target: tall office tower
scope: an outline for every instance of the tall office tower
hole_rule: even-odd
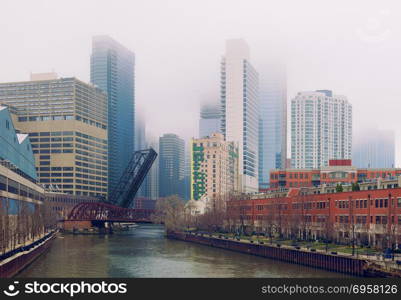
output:
[[[135,115],[134,76],[135,54],[108,36],[94,36],[92,43],[91,66],[91,82],[107,93],[108,99],[108,120],[109,126],[108,131],[109,153],[109,194],[113,191],[128,164],[134,151]]]
[[[210,137],[195,139],[191,139],[191,200],[199,200],[205,196],[209,199],[226,199],[230,192],[238,191],[238,149],[233,142],[225,141],[221,133],[213,133]]]
[[[200,112],[199,129],[199,137],[201,138],[205,137],[210,136],[214,133],[221,132],[221,108],[218,103],[214,104],[210,103],[202,103]]]
[[[138,113],[135,119],[135,143],[134,141],[135,150],[141,150],[145,149],[147,145],[145,132],[146,126],[144,116]]]
[[[160,155],[159,146],[159,141],[157,140],[153,140],[153,139],[148,143],[147,148],[151,147],[152,148],[158,153],[158,155],[154,162],[145,179],[143,184],[144,188],[144,197],[149,199],[156,200],[159,198],[159,159]]]
[[[221,62],[221,106],[222,118],[221,127],[225,140],[234,142],[238,144],[239,154],[239,171],[241,180],[240,185],[242,192],[258,192],[258,133],[259,129],[258,100],[258,74],[249,61],[249,48],[245,41],[241,39],[235,39],[226,41],[226,52]]]
[[[287,92],[286,75],[284,67],[271,64],[263,67],[264,73],[260,74],[259,121],[259,188],[264,189],[269,187],[270,175],[270,170],[275,169],[285,169],[287,157]]]
[[[183,189],[182,184],[184,177],[184,140],[180,138],[175,134],[165,134],[159,138],[159,193],[160,197],[165,197],[173,195],[182,196],[182,191]]]
[[[57,188],[63,192],[78,195],[85,195],[106,197],[107,193],[108,150],[107,133],[107,98],[105,93],[100,89],[73,78],[61,78],[37,75],[31,79],[41,78],[45,80],[7,83],[0,84],[0,103],[10,106],[13,113],[14,125],[19,132],[29,134],[35,159],[40,184]]]
[[[353,165],[359,168],[394,168],[395,162],[395,139],[394,132],[390,130],[383,130],[372,128],[361,131],[354,135],[353,154],[352,156],[353,160]]]
[[[352,151],[352,107],[345,96],[333,95],[331,90],[319,90],[312,92],[301,92],[292,100],[291,105],[291,163],[293,168],[320,168],[328,165],[330,159],[351,159]]]

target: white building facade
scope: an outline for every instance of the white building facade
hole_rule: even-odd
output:
[[[352,155],[352,106],[345,96],[333,95],[332,91],[326,90],[319,90],[310,92],[300,92],[291,102],[291,164],[293,168],[318,168],[328,166],[329,159],[351,159]]]
[[[258,111],[258,74],[250,63],[249,47],[245,41],[241,39],[235,39],[226,41],[226,52],[221,63],[221,96],[222,114],[221,129],[226,141],[232,141],[238,144],[239,158],[240,187],[243,192],[249,193],[258,191],[258,122],[259,118]]]

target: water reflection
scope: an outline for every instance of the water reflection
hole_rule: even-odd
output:
[[[297,265],[285,263],[268,259],[200,245],[173,240],[165,239],[163,227],[156,225],[141,225],[128,232],[110,235],[61,235],[55,240],[51,249],[20,274],[19,277],[157,277],[293,277],[343,277],[344,275]]]

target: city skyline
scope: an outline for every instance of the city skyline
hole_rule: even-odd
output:
[[[242,37],[248,42],[252,50],[253,64],[260,73],[259,63],[267,54],[285,59],[288,71],[288,100],[302,90],[330,89],[346,95],[351,99],[355,112],[355,128],[360,128],[372,122],[368,116],[375,113],[381,117],[374,121],[385,129],[394,129],[396,137],[396,150],[400,145],[400,133],[397,127],[397,100],[401,94],[396,88],[399,68],[392,66],[400,61],[397,55],[399,44],[397,37],[399,28],[394,5],[364,4],[360,11],[360,1],[345,6],[327,3],[328,9],[316,1],[306,1],[314,6],[314,10],[306,10],[307,5],[294,3],[290,12],[285,4],[267,4],[257,1],[252,2],[251,9],[245,12],[246,20],[242,23],[236,22],[246,4],[234,3],[229,16],[216,13],[224,7],[224,0],[217,4],[215,12],[209,14],[210,2],[193,5],[184,15],[176,16],[172,13],[180,6],[187,8],[184,2],[174,1],[167,3],[152,1],[147,4],[136,2],[131,3],[120,1],[123,17],[117,22],[106,21],[105,16],[109,11],[105,2],[96,2],[97,10],[92,12],[93,3],[89,1],[83,4],[80,11],[74,13],[77,26],[64,26],[66,14],[55,14],[42,19],[24,13],[41,8],[45,11],[55,6],[49,1],[41,1],[30,9],[30,2],[25,2],[26,9],[20,13],[25,21],[18,24],[11,22],[6,14],[1,18],[6,44],[0,62],[6,71],[0,74],[0,82],[26,80],[30,72],[56,71],[63,77],[75,76],[89,83],[89,69],[86,62],[90,54],[91,37],[98,34],[107,34],[135,52],[138,58],[137,79],[137,98],[138,110],[143,110],[147,121],[147,129],[154,135],[160,136],[166,132],[175,132],[186,140],[197,135],[197,127],[199,94],[206,92],[218,93],[218,65],[224,46],[224,40],[233,37]],[[5,2],[3,12],[17,10],[21,2]],[[149,20],[141,17],[156,7],[164,13],[155,12]],[[151,23],[157,18],[166,25],[161,31]],[[57,26],[59,34],[54,35],[52,29],[44,25],[51,21]],[[175,118],[162,118],[163,114],[176,112],[180,117],[180,121]],[[381,106],[373,108],[363,104],[376,101],[381,100]],[[138,17],[130,17],[128,22],[125,10]],[[342,24],[332,26],[338,18],[342,20]],[[123,29],[128,24],[132,30],[126,33]],[[11,58],[15,55],[21,57],[17,62]],[[165,67],[153,72],[159,64]],[[28,44],[30,52],[22,52]],[[61,4],[63,12],[70,10]],[[398,154],[396,166],[401,162]],[[291,26],[297,20],[298,27]],[[183,21],[188,25],[181,29]],[[30,31],[41,32],[40,36]],[[171,16],[177,17],[173,23]],[[28,30],[25,22],[30,22]],[[335,44],[336,51],[331,50]]]
[[[401,278],[401,128],[398,114],[401,108],[401,2],[366,1],[274,0],[69,0],[3,0],[0,12],[2,35],[0,83],[0,276],[8,282],[3,291],[6,296],[53,295],[81,298],[91,294],[132,297],[159,293],[188,296],[196,290],[198,296],[254,298],[260,296],[295,295],[315,295],[398,294],[397,284],[358,283],[363,278]],[[265,283],[256,289],[233,283],[202,289],[170,280],[175,278],[222,278],[263,279]],[[132,278],[170,278],[160,289],[132,283]],[[69,279],[66,284],[50,278]],[[37,281],[19,279],[44,278]]]

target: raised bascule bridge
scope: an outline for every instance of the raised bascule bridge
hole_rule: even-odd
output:
[[[157,154],[153,148],[143,150],[135,151],[128,165],[115,188],[109,196],[107,200],[103,200],[98,202],[85,202],[78,204],[73,208],[64,222],[63,226],[65,230],[87,229],[95,227],[102,228],[112,228],[113,223],[137,223],[150,222],[150,217],[155,211],[151,209],[143,209],[135,208],[135,197],[139,189],[156,158]]]

